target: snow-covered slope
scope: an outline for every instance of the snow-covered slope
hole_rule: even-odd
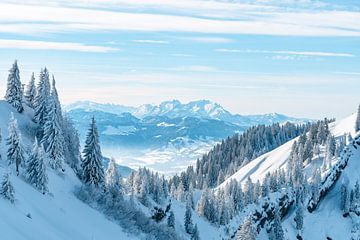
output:
[[[91,239],[107,240],[114,239],[136,239],[135,236],[127,235],[120,226],[108,220],[101,214],[76,198],[73,192],[75,188],[81,184],[71,169],[67,167],[65,174],[60,176],[48,168],[49,184],[48,183],[49,194],[44,195],[35,189],[25,181],[22,176],[16,176],[13,169],[8,169],[5,156],[7,151],[3,140],[1,145],[0,176],[1,179],[5,170],[11,172],[11,180],[14,186],[16,202],[13,204],[4,199],[0,198],[0,225],[1,239],[26,240],[50,239],[53,240],[74,239],[78,240],[82,239],[86,240]],[[14,113],[21,131],[26,151],[29,152],[34,136],[34,125],[31,120],[32,112],[27,109],[23,114]],[[7,137],[7,126],[11,113],[14,109],[4,101],[0,101],[0,126],[3,138]]]
[[[360,181],[360,147],[349,146],[352,155],[349,159],[345,168],[342,172],[339,179],[324,198],[316,210],[310,213],[305,210],[303,235],[304,239],[351,239],[352,221],[351,217],[343,217],[343,212],[340,208],[341,198],[341,185],[344,184],[350,189],[354,187],[356,181]],[[354,129],[356,114],[354,114],[336,124],[332,128],[332,133],[338,136],[342,135],[345,132],[350,132],[354,137],[355,131]],[[294,214],[290,214],[284,221],[284,227],[288,230],[287,234],[290,240],[297,234],[292,231],[294,224]]]
[[[254,183],[258,180],[262,180],[268,172],[272,172],[278,169],[285,167],[290,154],[292,145],[298,139],[296,138],[284,144],[277,148],[272,151],[260,156],[241,168],[233,175],[220,185],[219,188],[223,187],[233,179],[237,180],[239,182],[244,183],[249,176]],[[339,121],[330,124],[330,130],[332,134],[336,137],[343,135],[347,133],[355,134],[355,127],[356,114],[354,113],[348,117]]]

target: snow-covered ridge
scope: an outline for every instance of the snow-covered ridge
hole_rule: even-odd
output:
[[[238,170],[235,174],[230,177],[219,186],[219,188],[223,188],[233,179],[241,183],[245,183],[246,179],[250,177],[254,183],[258,180],[262,180],[268,172],[273,172],[276,170],[286,167],[287,161],[290,155],[292,144],[299,138],[296,138],[267,153],[260,156]],[[353,135],[355,134],[355,128],[356,112],[348,117],[336,122],[330,124],[330,132],[336,137],[349,133]]]

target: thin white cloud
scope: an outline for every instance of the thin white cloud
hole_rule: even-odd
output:
[[[271,54],[277,54],[294,55],[303,56],[322,57],[355,57],[355,55],[350,53],[327,52],[304,51],[278,51],[260,50],[256,50],[248,49],[244,50],[238,49],[227,49],[223,48],[221,49],[216,49],[214,50],[218,52],[237,53],[252,53]]]
[[[206,43],[229,43],[234,42],[234,40],[229,38],[217,37],[188,37],[184,38],[181,38],[181,39],[195,42]]]
[[[160,40],[132,40],[132,42],[139,43],[154,44],[169,44],[169,42],[168,41]]]
[[[69,51],[88,52],[103,53],[108,52],[117,51],[120,49],[109,47],[100,46],[86,45],[81,43],[67,42],[56,42],[38,41],[24,40],[4,39],[0,39],[0,48],[13,49],[17,49],[40,50],[56,50]]]
[[[254,11],[244,12],[242,18],[233,19],[229,18],[215,19],[211,19],[199,17],[181,16],[175,14],[171,12],[165,14],[139,13],[85,9],[56,6],[13,4],[0,3],[1,14],[0,17],[0,32],[10,33],[25,34],[60,32],[67,32],[90,31],[94,32],[115,31],[182,32],[244,34],[280,35],[293,36],[360,36],[360,12],[334,11],[305,12],[268,12]]]
[[[193,55],[189,54],[177,53],[173,53],[175,54],[171,54],[171,56],[176,57],[193,57]]]

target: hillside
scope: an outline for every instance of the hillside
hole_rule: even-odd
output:
[[[35,189],[24,180],[21,176],[16,176],[11,167],[11,180],[15,189],[15,195],[16,201],[14,205],[1,198],[0,201],[0,213],[1,211],[0,225],[1,239],[8,239],[24,240],[39,239],[72,239],[76,240],[85,239],[136,239],[135,235],[127,235],[119,226],[105,218],[106,217],[79,200],[73,193],[76,187],[80,187],[81,183],[74,173],[72,169],[66,166],[65,173],[61,176],[48,167],[47,169],[49,180],[49,194],[44,195]],[[8,103],[0,100],[0,126],[3,139],[8,135],[7,126],[12,111],[18,121],[19,129],[21,130],[23,142],[27,152],[30,151],[34,137],[34,129],[35,125],[30,118],[33,114],[30,109],[26,109],[24,113],[20,114],[15,111]],[[3,140],[1,144],[1,153],[2,159],[0,163],[0,177],[7,170],[5,145]]]
[[[360,148],[355,145],[349,145],[351,153],[348,163],[335,184],[320,202],[318,208],[312,213],[305,211],[304,216],[303,239],[326,239],[327,236],[330,239],[350,239],[352,232],[354,223],[358,223],[358,217],[355,215],[345,218],[343,216],[343,210],[340,209],[341,197],[341,186],[344,184],[350,188],[355,185],[356,181],[360,180],[358,172],[360,168],[360,164],[358,160],[360,157]],[[234,180],[246,187],[248,176],[254,183],[258,180],[263,181],[268,173],[272,173],[277,170],[282,169],[286,169],[290,156],[292,145],[300,139],[297,138],[286,143],[270,152],[260,156],[243,167],[219,186],[218,185],[217,190],[223,189]],[[353,114],[348,117],[339,121],[330,124],[330,131],[336,138],[340,138],[349,133],[355,137],[355,123],[357,114]],[[294,205],[290,210],[289,214],[285,215],[283,221],[283,228],[285,235],[288,239],[296,239],[297,234],[294,221],[295,213]],[[320,154],[321,158],[314,158],[309,164],[304,166],[304,174],[311,182],[312,175],[315,169],[321,167],[325,153],[323,149]],[[229,225],[233,232],[244,218],[244,211],[232,220]],[[268,235],[263,228],[257,239],[269,239]],[[331,165],[335,168],[340,158],[333,158]],[[328,170],[322,174],[322,178],[331,173],[332,170]],[[246,212],[253,208],[251,206]]]
[[[285,168],[290,155],[291,149],[294,142],[298,140],[298,137],[284,144],[268,153],[264,154],[253,160],[248,164],[243,167],[233,175],[220,185],[220,187],[224,187],[227,184],[233,179],[243,184],[249,176],[254,183],[258,180],[262,180],[268,172],[272,172],[281,168]],[[355,128],[356,112],[348,117],[337,122],[330,124],[330,130],[332,134],[336,137],[342,136],[346,133],[350,133],[354,136],[355,132]]]

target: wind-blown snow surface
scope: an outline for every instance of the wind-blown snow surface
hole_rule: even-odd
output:
[[[16,176],[13,169],[10,169],[11,173],[11,180],[15,189],[16,202],[13,204],[0,197],[0,239],[25,240],[36,240],[40,239],[63,240],[79,240],[83,239],[85,240],[137,239],[136,237],[126,234],[121,227],[106,219],[104,215],[93,209],[84,203],[77,199],[73,192],[75,187],[81,184],[71,169],[67,167],[64,175],[60,176],[48,168],[49,182],[48,186],[50,194],[44,195],[25,182],[21,176]],[[22,133],[24,143],[28,152],[33,141],[34,125],[30,119],[31,111],[27,110],[22,114],[14,113]],[[7,126],[11,111],[15,110],[4,101],[0,101],[0,126],[3,140],[7,135]],[[0,179],[7,169],[5,140],[1,144]],[[30,214],[31,218],[26,216]]]
[[[244,183],[249,176],[254,183],[258,180],[262,180],[268,172],[272,172],[276,170],[281,168],[286,167],[287,161],[290,155],[292,144],[298,139],[296,138],[267,153],[260,156],[241,168],[233,175],[220,185],[219,188],[223,187],[233,179],[237,180],[239,182]],[[334,123],[330,124],[330,130],[332,134],[336,137],[344,135],[344,133],[351,133],[353,136],[355,133],[355,125],[356,115],[355,113],[344,119]]]

